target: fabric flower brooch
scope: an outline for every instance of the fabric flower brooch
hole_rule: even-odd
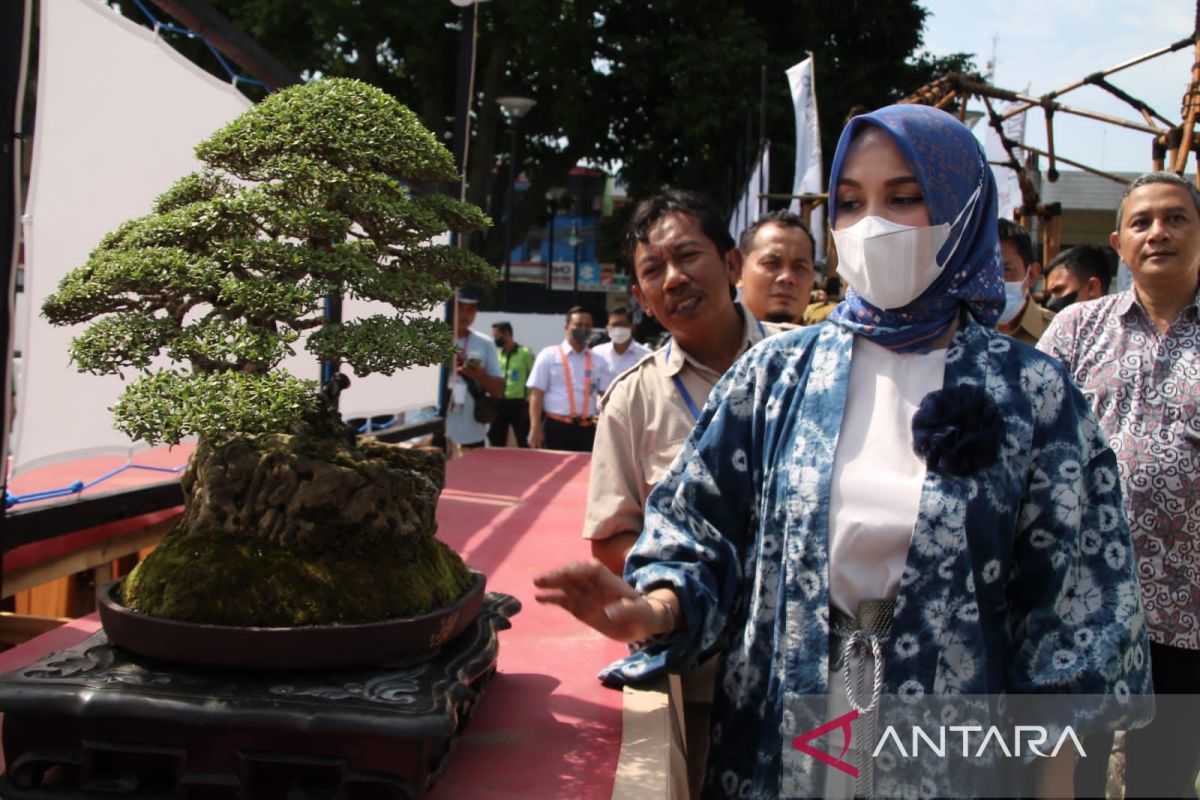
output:
[[[1005,433],[1003,420],[995,403],[985,391],[974,385],[961,385],[930,392],[922,400],[912,420],[913,451],[925,461],[928,469],[937,473],[963,477],[985,470],[997,462]]]

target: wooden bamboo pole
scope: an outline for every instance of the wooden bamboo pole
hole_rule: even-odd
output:
[[[934,107],[941,109],[945,109],[958,95],[958,91],[957,89],[948,93],[937,102]]]
[[[1156,138],[1152,144],[1152,170],[1158,172],[1163,171],[1165,167],[1166,145],[1167,137],[1165,133]]]
[[[1200,103],[1200,0],[1197,0],[1193,37],[1195,45],[1195,56],[1191,76],[1191,82],[1184,95],[1185,117],[1182,126],[1182,140],[1173,160],[1173,171],[1180,176],[1184,173],[1190,151]]]
[[[1060,162],[1064,163],[1095,175],[1123,184],[1127,184],[1131,181],[1086,165],[1080,162],[1069,159],[1060,155],[1056,155],[1055,159]],[[1050,154],[1039,148],[1026,144],[1022,144],[1021,147],[1026,150],[1044,156],[1049,156]]]
[[[220,51],[232,61],[274,90],[302,82],[300,77],[273,57],[255,41],[235,26],[220,12],[206,0],[151,0],[155,4],[191,30],[203,35]]]
[[[1172,44],[1121,63],[1105,70],[1100,71],[1044,95],[1039,99],[1027,98],[1025,105],[1008,110],[1004,118],[1020,113],[1040,104],[1045,100],[1050,100],[1100,79],[1157,57],[1191,46],[1194,42],[1194,37],[1187,37]]]
[[[1174,123],[1139,99],[1132,96],[1105,80],[1099,79],[1092,84],[1106,91],[1130,105],[1142,114],[1148,125],[1154,126],[1156,119],[1170,128]]]
[[[1157,134],[1162,131],[1157,127],[1134,122],[1109,115],[1065,105],[1057,102],[1048,102],[1035,104],[1052,111],[1059,111],[1116,125],[1141,132],[1152,134]],[[1025,100],[1030,98],[1014,92],[1019,100]],[[1006,119],[1012,115],[1011,110],[1004,114],[1002,118]]]
[[[1157,134],[1161,132],[1159,128],[1088,110],[1078,108],[1053,101],[1033,98],[1025,94],[992,86],[986,82],[960,77],[961,90],[973,94],[1025,104],[1008,110],[1001,117],[1001,121],[1006,120],[1025,110],[1036,106],[1056,112],[1060,111],[1097,120],[1151,134]]]
[[[1061,247],[1061,224],[1062,220],[1061,213],[1057,214],[1042,215],[1043,265],[1050,263],[1057,255]]]
[[[1050,182],[1056,182],[1058,178],[1058,171],[1056,166],[1053,125],[1053,110],[1046,108],[1044,113],[1047,139],[1047,154],[1048,162],[1047,177]]]
[[[1032,206],[1037,204],[1040,198],[1036,189],[1029,177],[1026,167],[1017,156],[1016,149],[1020,148],[1028,150],[1028,146],[1016,142],[1005,135],[1001,121],[991,102],[991,98],[984,96],[982,99],[987,110],[990,124],[996,132],[1009,159],[1007,166],[1016,172],[1022,196],[1022,206]]]

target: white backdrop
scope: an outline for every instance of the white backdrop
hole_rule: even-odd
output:
[[[130,447],[129,440],[113,428],[109,410],[123,387],[119,377],[80,375],[68,361],[68,343],[82,328],[53,328],[39,314],[40,305],[68,271],[82,264],[103,235],[125,220],[148,213],[154,197],[199,165],[192,152],[195,145],[251,105],[235,88],[201,71],[147,30],[123,18],[97,0],[44,0],[40,5],[40,50],[32,176],[24,228],[26,265],[23,321],[28,329],[18,334],[23,359],[14,444],[14,470],[71,452]]]
[[[26,291],[19,299],[15,340],[22,354],[13,445],[13,472],[97,452],[130,452],[134,444],[113,428],[110,410],[124,387],[120,377],[79,374],[69,362],[68,345],[83,327],[50,327],[37,310],[67,272],[83,264],[102,236],[125,220],[149,213],[153,199],[179,178],[201,166],[192,153],[195,145],[248,108],[252,104],[232,86],[199,69],[150,32],[122,17],[97,0],[42,0],[38,96],[31,182],[25,222]],[[419,367],[391,376],[352,377],[353,388],[340,398],[345,417],[394,413],[436,404],[438,367]],[[297,342],[297,354],[283,365],[299,377],[319,379],[319,365]],[[391,311],[387,305],[346,300],[343,311],[344,319]]]

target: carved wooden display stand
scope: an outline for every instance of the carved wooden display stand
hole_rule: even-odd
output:
[[[62,798],[312,799],[366,800],[422,797],[445,767],[450,752],[496,666],[499,631],[511,627],[508,619],[521,609],[516,598],[489,592],[477,620],[430,660],[408,665],[319,671],[259,673],[185,667],[145,658],[108,644],[103,633],[0,678],[0,711],[4,712],[3,742],[7,773],[0,778],[0,794],[7,800]]]

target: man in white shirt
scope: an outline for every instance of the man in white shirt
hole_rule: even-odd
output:
[[[458,348],[454,370],[449,379],[450,396],[445,425],[447,438],[464,449],[473,449],[485,446],[488,424],[476,419],[474,393],[485,392],[499,399],[504,396],[504,382],[495,346],[491,338],[470,329],[476,317],[479,298],[478,290],[473,287],[463,287],[456,296],[456,341]]]
[[[614,378],[636,364],[651,350],[632,339],[633,326],[631,314],[627,308],[620,307],[609,312],[607,328],[609,342],[598,345],[592,349],[595,358],[604,361],[608,369],[608,378],[598,386],[602,394]]]
[[[538,354],[527,384],[531,391],[529,399],[530,426],[529,443],[531,447],[590,453],[594,441],[598,391],[599,384],[609,382],[607,363],[596,358],[587,345],[592,333],[592,316],[585,308],[576,306],[567,312],[566,337],[563,342],[545,348]]]

